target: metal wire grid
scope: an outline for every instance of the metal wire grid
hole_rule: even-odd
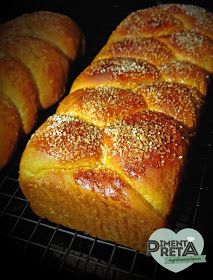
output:
[[[40,218],[33,214],[28,203],[21,192],[18,183],[17,178],[10,177],[10,174],[3,179],[0,189],[1,210],[1,234],[10,239],[14,239],[22,244],[23,249],[28,256],[33,256],[41,266],[68,272],[73,273],[80,278],[87,277],[91,275],[105,279],[128,279],[126,278],[134,275],[134,279],[152,279],[156,266],[152,259],[148,258],[144,255],[128,248],[94,238],[77,231],[73,231]],[[141,274],[141,265],[144,267]]]

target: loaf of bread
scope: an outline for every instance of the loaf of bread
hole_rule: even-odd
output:
[[[92,62],[75,80],[68,95],[60,104],[55,114],[49,118],[36,132],[28,143],[21,160],[20,169],[20,186],[35,213],[52,221],[77,230],[139,250],[144,252],[147,239],[153,231],[166,225],[172,208],[191,141],[195,134],[207,89],[208,78],[213,70],[213,15],[202,8],[192,6],[171,4],[154,7],[134,12],[124,19],[111,35],[108,41]]]
[[[28,14],[24,14],[0,25],[0,106],[1,110],[0,115],[0,136],[0,169],[6,165],[13,154],[17,143],[23,133],[28,134],[32,131],[37,119],[39,110],[48,108],[59,100],[65,91],[70,61],[73,61],[82,52],[84,43],[83,36],[79,28],[69,17],[56,13],[43,11]]]

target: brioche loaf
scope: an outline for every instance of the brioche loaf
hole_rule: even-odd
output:
[[[172,4],[154,7],[134,12],[121,22],[110,37],[107,43],[97,55],[94,60],[75,80],[68,95],[60,104],[55,114],[49,118],[36,132],[28,143],[21,160],[20,169],[20,185],[34,212],[40,216],[65,226],[86,232],[94,236],[119,243],[141,251],[145,250],[146,241],[155,229],[165,226],[173,205],[175,194],[180,181],[183,168],[191,140],[196,131],[201,110],[206,95],[208,78],[213,70],[213,44],[212,40],[213,20],[212,14],[199,7]]]
[[[74,60],[83,48],[83,39],[81,31],[78,27],[71,19],[66,16],[56,13],[43,11],[28,14],[24,14],[0,25],[0,90],[1,94],[0,103],[1,110],[0,141],[0,169],[5,166],[11,157],[15,148],[16,144],[22,133],[28,134],[32,131],[37,119],[39,110],[48,108],[59,100],[65,91],[66,84],[70,61]],[[14,131],[7,132],[10,127],[14,127]],[[18,124],[21,120],[21,125]]]

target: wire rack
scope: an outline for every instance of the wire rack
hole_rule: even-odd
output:
[[[128,248],[106,241],[94,238],[84,233],[69,229],[40,218],[31,211],[29,204],[21,192],[18,181],[18,177],[19,161],[27,140],[25,139],[10,165],[0,173],[0,235],[3,249],[3,244],[11,264],[11,256],[16,251],[14,264],[19,260],[19,265],[22,260],[27,261],[28,265],[35,270],[45,270],[66,274],[79,279],[161,279],[162,273],[165,279],[170,276],[163,271],[152,258]],[[194,140],[189,154],[189,158],[177,196],[175,206],[171,215],[168,226],[176,231],[188,227],[192,227],[196,228],[197,219],[201,205],[202,197],[203,193],[208,190],[211,172],[213,149],[213,114],[211,109],[213,105],[213,99],[209,93],[213,91],[210,85],[206,105],[202,115],[198,134]],[[100,29],[106,30],[105,35],[97,42],[94,37],[95,35],[90,34],[88,44],[89,50],[89,54],[84,61],[80,61],[76,71],[73,76],[82,70],[95,55],[109,34],[122,18],[131,11],[127,9],[122,9],[117,5],[113,5],[114,9],[119,12],[119,16],[112,16],[110,25],[101,26]],[[42,114],[38,126],[49,115],[55,111],[56,106]],[[171,279],[176,279],[174,273]]]

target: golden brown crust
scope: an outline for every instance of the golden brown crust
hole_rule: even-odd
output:
[[[213,55],[212,57],[213,49],[213,42],[209,38],[202,35],[198,33],[186,31],[181,31],[183,32],[178,32],[168,36],[157,38],[162,42],[168,46],[173,52],[176,58],[181,61],[186,61],[196,65],[210,72],[213,72]]]
[[[130,14],[127,18],[122,21],[116,29],[114,33],[110,36],[109,40],[117,40],[123,37],[134,36],[141,36],[146,38],[162,36],[172,34],[179,31],[183,30],[183,26],[181,22],[175,18],[158,7],[146,8],[148,9],[139,10]]]
[[[78,89],[88,87],[108,86],[117,87],[125,89],[130,89],[142,83],[151,83],[155,81],[159,78],[159,73],[155,66],[148,63],[142,60],[131,58],[125,58],[115,57],[117,58],[112,58],[100,60],[96,61],[89,66],[77,77],[72,86],[71,91],[72,92]]]
[[[11,158],[14,152],[20,131],[21,127],[21,122],[19,116],[19,114],[15,107],[10,101],[8,98],[6,98],[0,91],[0,168],[3,168]]]
[[[170,14],[177,19],[182,22],[183,25],[186,30],[191,30],[209,37],[209,38],[213,40],[213,17],[212,13],[211,13],[204,9],[204,8],[192,5],[182,5],[166,4],[168,5],[163,5],[161,6],[163,10]]]
[[[186,152],[186,146],[187,142],[181,132],[167,116],[159,113],[145,112],[141,112],[124,119],[116,122],[105,128],[104,139],[107,151],[106,160],[106,164],[116,170],[132,182],[131,186],[143,194],[146,199],[163,215],[168,214],[170,203],[173,197],[181,171],[182,162]],[[163,193],[167,187],[167,196]],[[169,178],[164,173],[167,169]],[[168,180],[170,183],[168,187]],[[165,177],[163,179],[163,173]]]
[[[108,169],[104,168],[99,168],[101,169],[84,169],[76,170],[73,175],[73,178],[76,184],[80,186],[82,188],[86,190],[98,193],[106,199],[111,199],[123,203],[126,207],[130,207],[130,203],[129,203],[127,194],[128,188],[131,188],[126,182],[122,180],[120,176],[119,176],[114,172]]]
[[[149,109],[154,111],[161,112],[167,115],[172,117],[178,121],[191,130],[195,130],[196,128],[200,109],[203,102],[199,95],[199,93],[192,89],[180,84],[161,82],[157,82],[151,85],[145,85],[139,86],[136,90],[137,93],[141,94],[146,102]],[[195,99],[195,94],[197,96]]]
[[[41,154],[47,159],[47,165],[50,169],[50,165],[49,161],[53,163],[53,167],[58,166],[62,166],[66,167],[73,166],[81,166],[81,163],[87,166],[93,165],[97,165],[101,158],[102,154],[102,135],[101,131],[92,124],[88,124],[75,117],[62,115],[54,115],[49,117],[45,123],[39,128],[32,138],[28,144],[29,147],[34,150],[34,158]],[[37,166],[42,166],[43,162],[39,162]]]
[[[176,61],[172,61],[171,63],[161,65],[158,69],[160,73],[161,78],[159,78],[163,81],[169,82],[180,83],[193,88],[197,89],[201,94],[205,96],[207,92],[207,88],[209,76],[207,72],[199,67],[187,62]]]
[[[31,72],[38,89],[40,102],[43,108],[47,108],[57,102],[64,92],[67,77],[68,67],[68,61],[64,55],[56,49],[48,44],[40,40],[34,38],[28,37],[17,37],[12,39],[2,39],[0,42],[0,49],[12,57],[18,59],[28,67]]]
[[[157,40],[153,38],[149,38],[133,37],[110,43],[110,42],[101,50],[94,60],[98,60],[113,57],[125,57],[136,58],[141,59],[147,62],[157,66],[158,65],[165,64],[170,62],[175,58],[171,51],[167,46]]]
[[[79,28],[73,20],[66,16],[61,14],[55,13],[48,11],[33,12],[35,13],[24,14],[5,23],[0,26],[0,38],[7,37],[11,38],[18,36],[29,36],[37,38],[49,43],[53,46],[57,47],[61,51],[66,55],[67,55],[69,59],[74,60],[82,47],[82,34]]]
[[[0,90],[3,94],[9,98],[12,103],[16,106],[20,115],[23,127],[25,133],[29,133],[33,128],[37,118],[37,114],[39,105],[38,100],[38,92],[31,75],[28,70],[21,62],[16,60],[1,53],[0,56]]]
[[[63,99],[58,108],[56,113],[60,115],[61,114],[75,116],[77,116],[86,121],[94,124],[100,127],[102,127],[116,120],[132,114],[137,112],[145,110],[147,107],[141,95],[136,94],[130,90],[126,90],[117,88],[109,87],[98,87],[96,88],[85,88],[77,90]]]
[[[88,232],[94,236],[105,239],[109,239],[115,242],[144,251],[146,242],[152,232],[156,229],[165,226],[165,220],[136,192],[130,187],[126,187],[127,196],[129,207],[125,207],[121,200],[114,200],[108,196],[104,197],[98,192],[87,190],[74,183],[71,170],[61,169],[43,170],[39,175],[35,174],[30,181],[26,179],[26,168],[22,167],[20,182],[23,191],[26,196],[30,200],[33,211],[40,216],[48,218],[51,221],[62,224],[65,226],[83,231]],[[26,157],[21,162],[24,166]]]

